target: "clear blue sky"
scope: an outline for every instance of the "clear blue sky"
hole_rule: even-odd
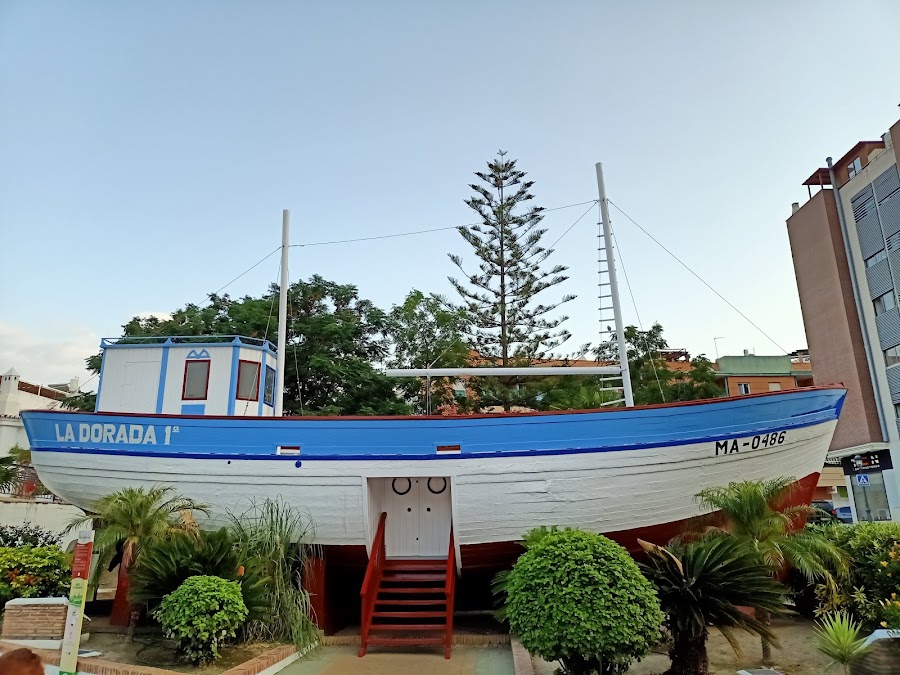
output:
[[[900,4],[894,1],[832,2],[587,2],[54,2],[4,0],[0,7],[0,369],[14,365],[28,381],[63,381],[83,371],[82,359],[137,312],[166,312],[215,290],[279,245],[281,209],[292,209],[295,241],[312,241],[432,228],[470,222],[467,182],[501,147],[535,180],[536,202],[549,208],[595,198],[594,161],[604,161],[609,196],[789,350],[806,345],[784,222],[792,203],[807,197],[801,183],[830,154],[838,157],[860,139],[878,138],[900,115]],[[662,322],[671,345],[714,356],[714,336],[722,353],[774,353],[778,350],[614,211],[613,219],[642,320]],[[447,251],[469,255],[457,232],[450,231],[382,242],[293,250],[292,279],[316,274],[357,285],[362,295],[387,308],[412,288],[449,293]],[[596,334],[596,215],[592,212],[560,242],[555,260],[573,268],[563,291],[580,295],[569,307],[569,326],[579,342]],[[234,295],[260,292],[276,277],[276,257],[227,289]],[[581,212],[578,208],[548,214],[549,242],[564,231]],[[626,321],[637,322],[626,292]]]

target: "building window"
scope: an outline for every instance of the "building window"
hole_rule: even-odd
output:
[[[900,418],[900,404],[896,404],[894,405],[895,409],[895,415],[899,420]]]
[[[191,360],[185,362],[182,400],[203,400],[207,399],[210,368],[210,360]]]
[[[896,299],[893,290],[875,298],[873,302],[876,316],[880,315],[896,307]]]
[[[862,170],[861,161],[859,157],[857,157],[847,166],[849,178],[853,178]]]
[[[750,388],[750,383],[738,383],[738,393],[741,395],[747,395],[751,393]]]
[[[780,382],[769,382],[768,387],[770,392],[771,391],[779,391],[783,388],[782,387]]]
[[[242,360],[239,361],[236,399],[247,401],[258,401],[260,366],[261,363]]]
[[[889,349],[884,352],[885,360],[887,367],[894,365],[900,364],[900,346],[896,346]]]
[[[886,249],[885,249],[868,258],[865,261],[865,267],[869,268],[887,258],[887,253]]]
[[[269,406],[274,406],[274,401],[276,374],[274,369],[270,366],[266,366],[265,384],[264,391],[264,403]]]

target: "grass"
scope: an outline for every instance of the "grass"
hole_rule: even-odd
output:
[[[229,513],[232,532],[243,556],[261,568],[262,574],[267,580],[270,613],[267,619],[247,622],[243,629],[245,640],[266,642],[279,641],[289,642],[302,649],[314,643],[320,635],[314,621],[309,594],[302,587],[302,576],[307,560],[316,554],[316,548],[308,543],[312,540],[314,531],[311,519],[302,511],[280,499],[252,502],[247,510],[239,514]]]

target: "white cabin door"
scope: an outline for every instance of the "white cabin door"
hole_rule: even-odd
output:
[[[419,544],[419,557],[445,558],[448,553],[451,519],[450,479],[445,477],[419,478],[420,529]]]
[[[448,552],[451,517],[450,478],[441,477],[382,478],[382,510],[387,514],[385,534],[386,551],[388,558],[445,558]]]

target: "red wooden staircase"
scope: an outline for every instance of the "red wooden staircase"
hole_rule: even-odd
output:
[[[386,560],[384,534],[386,513],[382,513],[380,519],[361,592],[362,607],[360,657],[364,656],[369,645],[444,645],[445,659],[451,656],[454,597],[456,572],[453,535],[451,530],[448,555],[446,559],[430,559]]]

